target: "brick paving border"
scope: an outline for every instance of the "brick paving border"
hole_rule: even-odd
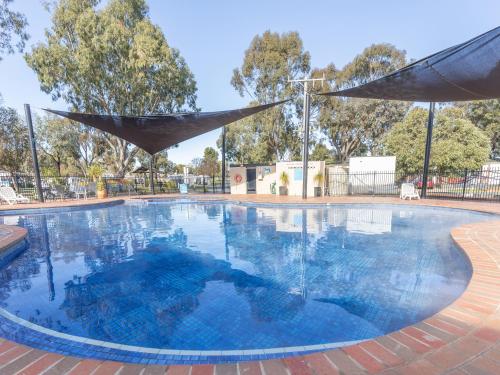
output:
[[[291,375],[366,374],[416,374],[420,375],[445,374],[500,374],[500,220],[465,225],[452,229],[451,235],[456,244],[468,255],[473,267],[473,274],[467,289],[456,301],[438,313],[418,323],[389,334],[351,346],[308,355],[256,362],[244,362],[228,364],[181,366],[149,366],[67,357],[34,349],[0,338],[0,374],[96,374],[110,374],[227,375],[235,374],[248,375]],[[500,213],[500,203],[468,202],[439,200],[401,201],[395,198],[363,197],[324,197],[309,199],[305,203],[383,203],[437,206]],[[299,204],[305,202],[297,197],[205,195],[195,197],[201,199],[227,199],[250,202]],[[0,232],[10,231],[8,237],[3,236],[0,242],[0,250],[12,245],[13,241],[21,241],[27,233],[21,228],[0,226]],[[1,206],[0,211],[7,209],[46,207],[62,207],[97,203],[96,199],[78,202],[70,201],[53,204],[36,204],[9,206]],[[167,195],[174,198],[179,195]]]

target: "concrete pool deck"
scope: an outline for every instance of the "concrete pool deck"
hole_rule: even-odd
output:
[[[261,361],[211,365],[175,366],[150,366],[68,357],[31,348],[0,338],[0,374],[139,374],[288,374],[361,374],[368,373],[403,374],[500,374],[500,220],[495,220],[474,224],[468,224],[452,230],[451,235],[454,240],[467,254],[473,266],[473,276],[465,292],[452,304],[433,316],[421,322],[384,336],[355,345],[297,357]],[[197,199],[228,199],[240,201],[266,203],[383,203],[436,206],[467,209],[500,214],[500,204],[488,202],[471,202],[436,200],[402,201],[396,198],[372,197],[337,197],[309,198],[306,202],[297,197],[214,195],[195,195]],[[57,207],[68,207],[127,199],[136,199],[127,197],[102,200],[88,200],[6,206],[0,206],[0,217],[3,210]],[[23,239],[26,232],[21,228],[0,226],[0,251]],[[154,198],[176,198],[180,195],[158,195]],[[140,199],[152,197],[143,195]]]

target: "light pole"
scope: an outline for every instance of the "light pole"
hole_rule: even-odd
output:
[[[302,186],[302,198],[305,199],[307,198],[307,189],[308,167],[309,139],[310,103],[309,83],[312,83],[313,89],[316,82],[321,82],[321,86],[325,80],[324,76],[321,78],[316,78],[288,80],[289,84],[298,83],[303,86],[303,127],[304,131],[303,142],[303,147],[302,160],[303,164],[302,171],[302,177],[303,181]]]

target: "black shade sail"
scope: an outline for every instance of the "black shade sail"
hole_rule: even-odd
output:
[[[281,101],[274,103],[240,109],[214,112],[201,112],[151,115],[141,116],[115,116],[68,112],[48,109],[44,110],[104,131],[121,138],[141,148],[150,154],[154,154],[168,147],[236,121],[285,102]]]
[[[451,47],[422,59],[377,80],[355,87],[335,92],[325,93],[321,95],[397,100],[410,101],[434,102],[464,101],[500,98],[500,26],[464,43]]]

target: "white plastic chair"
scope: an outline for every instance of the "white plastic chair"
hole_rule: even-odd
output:
[[[401,186],[400,198],[403,199],[408,199],[410,200],[414,198],[419,199],[420,199],[420,197],[418,191],[412,183],[403,183]]]
[[[11,187],[7,186],[3,186],[1,187],[0,188],[0,198],[1,198],[6,201],[9,205],[12,205],[18,203],[29,203],[30,201],[29,199],[20,194],[17,194]]]
[[[69,190],[75,195],[76,199],[80,199],[80,196],[85,199],[87,199],[87,184],[85,179],[77,178],[71,178],[69,182]]]

